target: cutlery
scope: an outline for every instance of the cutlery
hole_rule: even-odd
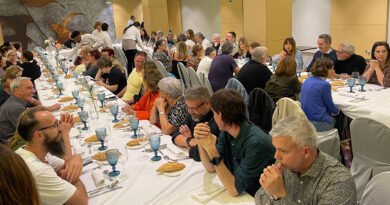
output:
[[[109,192],[117,190],[124,187],[120,186],[119,187],[115,187],[111,189],[106,190],[96,194],[89,196],[89,199],[102,195]]]

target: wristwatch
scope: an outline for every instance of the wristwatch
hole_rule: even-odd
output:
[[[210,163],[214,165],[215,166],[216,166],[222,161],[223,157],[221,156],[219,157],[213,157],[210,161]]]
[[[164,115],[165,113],[166,112],[163,111],[159,112],[159,115]]]

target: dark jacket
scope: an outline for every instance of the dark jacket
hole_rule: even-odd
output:
[[[22,76],[24,77],[28,77],[32,79],[30,80],[34,83],[35,80],[41,76],[41,72],[40,67],[41,66],[37,65],[37,61],[33,60],[27,62],[23,62],[22,64],[19,65],[23,68]]]
[[[272,126],[272,116],[276,106],[273,100],[265,91],[260,88],[256,88],[251,92],[250,97],[249,105],[248,107],[250,115],[250,121],[257,125],[258,126],[267,133],[271,130]]]

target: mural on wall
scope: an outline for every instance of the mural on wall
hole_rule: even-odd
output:
[[[105,0],[0,0],[0,21],[2,28],[4,41],[21,42],[24,47],[32,48],[38,45],[44,47],[44,41],[50,37],[52,37],[62,43],[68,39],[71,32],[77,30],[83,33],[92,33],[94,22],[99,21],[109,24],[109,32],[112,39],[115,40],[115,30],[111,3],[107,5]]]

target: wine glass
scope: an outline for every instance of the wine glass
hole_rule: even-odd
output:
[[[85,100],[86,99],[82,97],[78,97],[77,100],[77,104],[81,109],[81,111],[84,111]]]
[[[365,78],[361,76],[360,78],[359,76],[359,83],[361,87],[362,88],[358,91],[362,92],[365,92],[367,90],[364,90],[364,87],[366,83],[366,79]]]
[[[77,72],[73,72],[72,74],[75,80],[76,79],[77,81],[78,76]]]
[[[143,133],[139,133],[137,139],[139,144],[143,147],[144,153],[140,158],[141,161],[144,161],[148,159],[148,155],[147,157],[145,147],[149,140],[149,136],[148,133],[145,132],[143,135]]]
[[[354,78],[348,78],[347,81],[348,85],[350,88],[350,93],[354,93],[352,90],[352,89],[355,85],[355,83],[356,83]]]
[[[351,78],[358,79],[359,79],[359,72],[352,72],[351,74]]]
[[[158,135],[152,135],[151,137],[150,135],[149,141],[152,151],[154,151],[154,156],[150,159],[153,161],[157,161],[161,160],[161,156],[158,156],[158,152],[160,145],[160,136]]]
[[[100,92],[99,94],[98,92],[98,99],[101,103],[101,107],[99,108],[103,108],[104,107],[105,93],[104,92]]]
[[[85,126],[81,129],[84,130],[88,130],[87,124],[88,116],[88,112],[86,111],[81,111],[80,113],[79,111],[79,116],[81,121],[84,125]]]
[[[59,92],[58,96],[59,94],[59,96],[64,95],[62,93],[63,87],[63,83],[61,82],[57,82],[56,86],[57,84],[57,88]]]
[[[79,90],[73,90],[72,93],[73,98],[76,100],[76,105],[78,102],[78,100],[77,100],[80,94]]]
[[[114,120],[111,122],[115,123],[119,122],[119,119],[117,119],[118,111],[119,111],[119,107],[117,103],[113,104],[110,106],[110,111],[113,116],[114,114]]]
[[[130,137],[133,139],[136,139],[137,137],[137,130],[139,126],[139,121],[136,116],[134,116],[130,118],[130,125],[133,131],[134,131],[134,135]]]
[[[120,173],[120,171],[116,170],[116,167],[115,167],[118,161],[120,153],[118,149],[110,149],[105,152],[106,156],[106,158],[108,162],[112,167],[112,171],[108,173],[110,177],[115,177],[119,175]]]
[[[65,66],[63,67],[64,75],[66,76],[68,74],[68,70],[70,70]]]
[[[104,146],[104,140],[106,139],[107,135],[107,133],[106,128],[102,127],[104,128],[97,128],[95,131],[95,133],[98,139],[101,143],[101,146],[97,149],[100,151],[106,150],[107,148],[107,146]]]

